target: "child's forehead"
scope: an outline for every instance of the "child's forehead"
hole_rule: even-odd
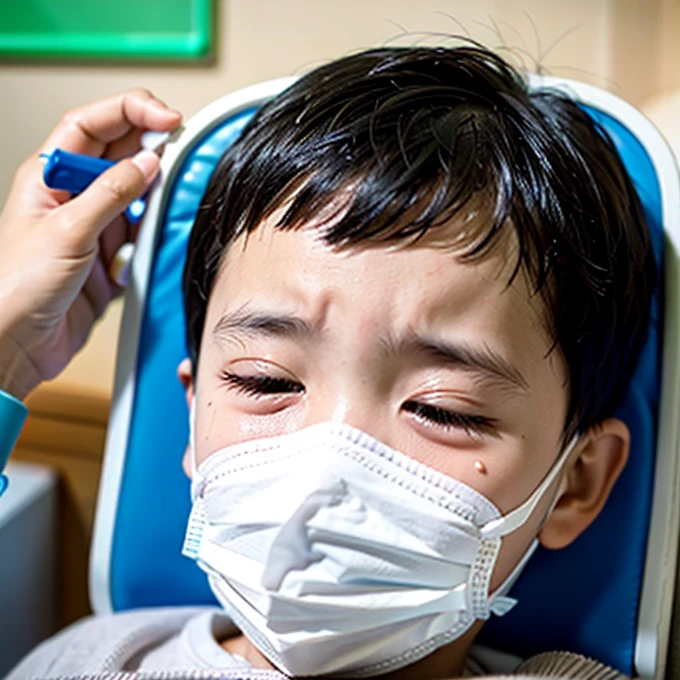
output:
[[[516,316],[519,311],[533,324],[545,332],[545,309],[541,296],[534,295],[524,271],[517,268],[517,242],[514,230],[507,229],[500,233],[490,248],[473,257],[467,257],[470,242],[480,233],[479,223],[483,218],[473,211],[459,215],[420,237],[395,241],[369,240],[347,245],[328,245],[323,238],[323,229],[315,223],[288,230],[278,229],[275,215],[257,229],[236,239],[225,254],[213,292],[218,306],[244,304],[252,298],[268,299],[270,306],[282,305],[286,295],[308,301],[310,306],[331,296],[356,302],[355,311],[383,306],[403,311],[403,316],[441,318],[443,322],[458,309],[466,308],[469,313],[485,309],[503,309],[503,315]]]

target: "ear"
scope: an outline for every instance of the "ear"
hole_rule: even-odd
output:
[[[179,364],[177,370],[178,377],[185,390],[185,396],[188,408],[191,409],[195,393],[195,388],[193,378],[192,363],[189,358],[185,358]],[[191,479],[190,446],[187,445],[182,461],[182,466],[186,475]]]
[[[555,506],[540,530],[538,538],[543,546],[550,549],[560,549],[570,544],[593,522],[603,508],[613,486],[624,467],[628,457],[630,441],[630,433],[626,425],[619,419],[610,418],[592,427],[582,436],[568,465],[562,478]]]
[[[180,382],[184,388],[188,407],[191,408],[194,395],[193,369],[191,359],[185,357],[179,364],[177,370],[177,375]]]

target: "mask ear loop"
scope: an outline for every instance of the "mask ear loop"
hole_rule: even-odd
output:
[[[195,397],[193,397],[190,408],[189,419],[189,439],[191,474],[191,492],[192,508],[182,549],[182,554],[192,559],[198,558],[202,540],[205,522],[205,511],[203,501],[200,494],[202,484],[198,474],[198,467],[196,463],[195,432]]]
[[[196,397],[193,395],[190,407],[189,420],[189,443],[190,451],[189,456],[190,460],[191,480],[191,496],[193,502],[198,495],[200,482],[199,483],[198,467],[196,461],[195,430],[196,410],[195,406],[196,402]]]
[[[525,523],[536,508],[541,499],[563,468],[578,440],[578,436],[574,436],[543,480],[525,502],[506,515],[489,522],[479,530],[483,538],[498,538],[513,532]],[[551,511],[557,501],[555,498],[551,506]]]
[[[490,522],[479,530],[483,539],[499,539],[523,525],[534,511],[545,493],[559,474],[574,448],[578,440],[577,434],[564,449],[543,480],[525,502],[506,515]],[[517,602],[514,598],[506,596],[522,572],[538,546],[538,541],[535,537],[518,563],[506,579],[488,598],[488,610],[497,615],[502,615],[508,612]],[[542,522],[548,517],[556,505],[558,498],[556,494]]]

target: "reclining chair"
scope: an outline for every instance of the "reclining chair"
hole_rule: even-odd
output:
[[[680,192],[675,162],[662,137],[640,113],[614,96],[587,85],[558,79],[535,77],[531,86],[550,86],[564,90],[582,105],[615,142],[642,200],[662,276],[655,298],[649,335],[633,379],[617,413],[629,426],[633,438],[630,460],[601,516],[572,546],[556,552],[539,549],[512,591],[520,603],[509,615],[486,623],[483,644],[523,656],[556,649],[571,651],[593,657],[628,674],[648,679],[680,676],[674,654],[669,655],[680,512],[678,434],[680,407],[680,318],[676,304],[663,303],[677,299],[680,238]],[[180,464],[188,438],[188,415],[183,391],[176,377],[176,366],[186,355],[181,280],[187,240],[202,193],[221,154],[237,137],[257,108],[292,82],[289,78],[249,87],[212,103],[189,121],[180,137],[166,149],[161,165],[161,177],[151,194],[126,293],[111,415],[97,511],[91,566],[90,596],[97,613],[145,607],[215,603],[203,573],[180,553],[190,506],[189,483]]]

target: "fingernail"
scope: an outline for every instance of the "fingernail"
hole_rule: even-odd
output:
[[[140,169],[148,183],[155,175],[159,166],[160,160],[157,154],[149,150],[142,150],[135,155],[132,159],[132,162]]]

